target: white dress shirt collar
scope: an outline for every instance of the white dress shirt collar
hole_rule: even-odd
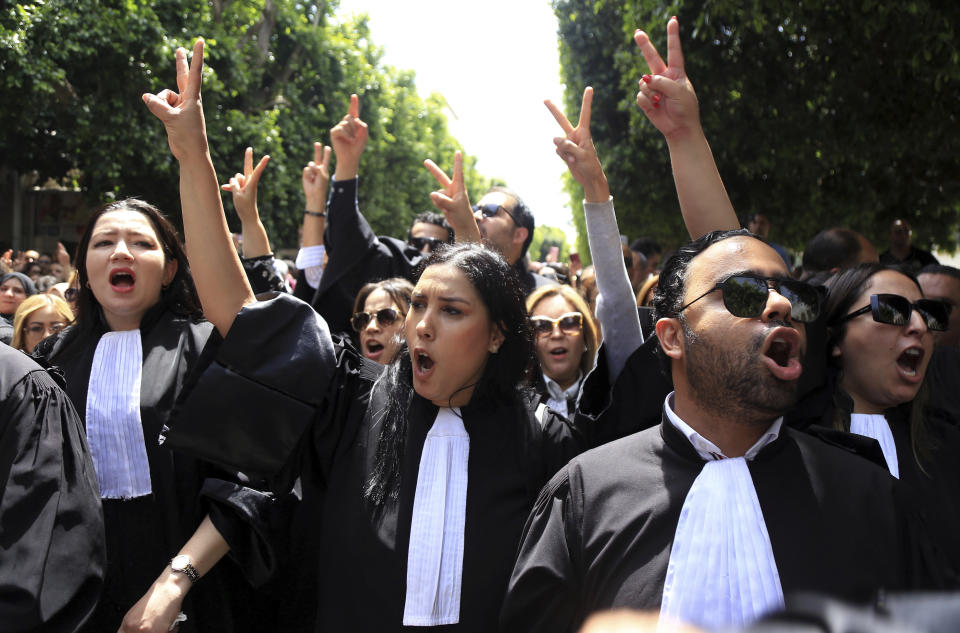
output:
[[[673,410],[673,403],[674,391],[665,398],[664,409],[668,420],[685,436],[701,458],[707,461],[714,461],[728,457],[712,442],[700,434],[681,419]],[[775,420],[759,440],[747,450],[744,456],[747,460],[752,460],[765,447],[777,439],[781,430],[783,420],[782,416]]]

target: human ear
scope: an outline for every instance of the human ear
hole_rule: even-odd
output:
[[[162,284],[165,287],[172,283],[178,269],[178,261],[171,258],[166,262]]]
[[[683,328],[678,318],[661,318],[655,323],[655,328],[659,343],[665,354],[670,358],[676,360],[683,359],[684,353],[683,338],[684,340]]]
[[[516,227],[516,228],[513,234],[513,239],[514,243],[522,245],[527,238],[529,234],[529,230],[525,227]]]
[[[491,353],[497,353],[501,345],[503,344],[505,337],[500,327],[496,324],[492,324],[491,327],[490,342],[487,350]]]

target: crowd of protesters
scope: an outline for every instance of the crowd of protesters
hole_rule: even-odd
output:
[[[658,627],[657,617],[708,630],[896,630],[899,622],[923,631],[959,617],[960,587],[960,395],[960,273],[911,243],[911,225],[897,219],[884,252],[847,227],[827,228],[811,238],[799,259],[771,240],[768,215],[736,216],[699,123],[699,105],[683,64],[677,19],[668,21],[666,63],[641,30],[634,37],[650,68],[638,81],[637,104],[668,143],[682,215],[692,241],[669,253],[649,237],[621,237],[609,184],[589,133],[594,90],[586,87],[576,126],[549,100],[545,104],[559,125],[556,151],[581,187],[592,265],[557,261],[558,248],[531,258],[535,215],[515,190],[495,186],[471,204],[457,151],[452,174],[425,160],[438,185],[403,237],[375,235],[359,207],[360,163],[368,135],[357,96],[303,169],[304,209],[300,249],[294,262],[275,258],[257,206],[257,190],[271,160],[246,149],[240,171],[218,183],[209,152],[200,94],[204,42],[176,53],[177,89],[144,95],[144,104],[164,125],[179,172],[186,249],[164,214],[144,200],[126,199],[96,209],[72,259],[62,243],[54,254],[6,251],[0,259],[0,336],[6,345],[0,379],[5,485],[0,510],[0,609],[10,631],[389,631],[421,626],[466,631],[645,631]],[[242,233],[228,233],[220,191],[230,192]]]

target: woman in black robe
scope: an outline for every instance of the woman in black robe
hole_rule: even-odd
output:
[[[275,491],[286,491],[297,476],[315,481],[323,490],[319,631],[387,631],[428,624],[445,630],[494,631],[523,524],[543,482],[572,456],[623,431],[577,426],[552,415],[538,421],[532,414],[527,393],[517,388],[533,355],[519,282],[501,256],[472,243],[433,253],[419,279],[406,321],[406,352],[388,368],[377,366],[331,338],[325,324],[307,304],[282,296],[255,304],[237,265],[226,230],[206,141],[199,95],[202,43],[197,44],[189,73],[181,50],[178,54],[181,93],[145,97],[150,108],[165,124],[171,148],[180,161],[186,235],[203,235],[205,249],[191,253],[191,265],[206,315],[225,337],[216,360],[187,394],[166,434],[167,443],[227,467],[270,478]],[[479,237],[464,187],[458,153],[452,181],[435,167],[431,170],[445,188],[432,197],[444,210],[460,241]],[[429,438],[441,420],[470,440],[467,457],[453,449],[438,476],[425,467],[436,454]],[[449,510],[419,511],[418,506],[437,485],[448,485]],[[442,557],[435,575],[423,574],[430,552]],[[445,527],[432,533],[421,521],[441,517]],[[453,604],[434,617],[432,606]],[[610,194],[598,167],[606,202]]]
[[[954,424],[931,415],[926,406],[928,365],[934,349],[933,328],[947,327],[948,308],[938,302],[924,300],[921,286],[912,274],[889,266],[872,263],[839,272],[826,282],[830,292],[825,307],[829,383],[834,395],[819,417],[802,421],[873,437],[879,442],[889,471],[911,490],[943,565],[944,582],[951,588],[960,587],[960,508],[956,502],[960,493],[960,465],[955,457],[960,449],[960,434]]]
[[[142,617],[151,618],[140,609],[150,602],[137,603],[144,594],[163,595],[151,588],[158,576],[189,589],[193,581],[169,570],[168,564],[201,525],[203,531],[217,530],[216,525],[235,520],[236,514],[222,512],[221,504],[237,503],[242,488],[231,483],[232,477],[158,445],[159,433],[190,371],[201,361],[203,350],[220,342],[212,325],[203,320],[185,256],[172,225],[151,204],[130,199],[103,206],[95,211],[79,243],[76,261],[79,275],[79,315],[76,324],[38,346],[37,355],[65,373],[67,392],[86,426],[100,484],[106,533],[108,567],[101,600],[85,630],[116,631],[129,610],[127,626]],[[198,583],[198,592],[181,608],[188,617],[180,630],[234,631],[246,618],[237,608],[250,600],[230,600],[250,592],[235,569],[228,564]],[[116,426],[118,404],[105,384],[122,382],[127,370],[135,372],[139,393],[127,393],[125,402],[139,405],[131,421],[141,429]],[[127,346],[112,357],[104,356],[104,336],[134,335],[141,352]],[[136,489],[113,484],[139,470],[149,483]],[[116,434],[141,434],[130,445],[114,441]],[[168,609],[180,604],[173,598],[181,592],[169,592]]]

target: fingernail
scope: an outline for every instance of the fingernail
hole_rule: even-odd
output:
[[[657,94],[653,96],[652,99],[655,104],[657,104],[659,103],[661,99],[661,95]]]
[[[672,16],[671,19],[674,20],[678,20],[677,16]]]
[[[649,84],[652,80],[652,78],[650,75],[646,74],[642,76],[642,79],[644,82]]]

